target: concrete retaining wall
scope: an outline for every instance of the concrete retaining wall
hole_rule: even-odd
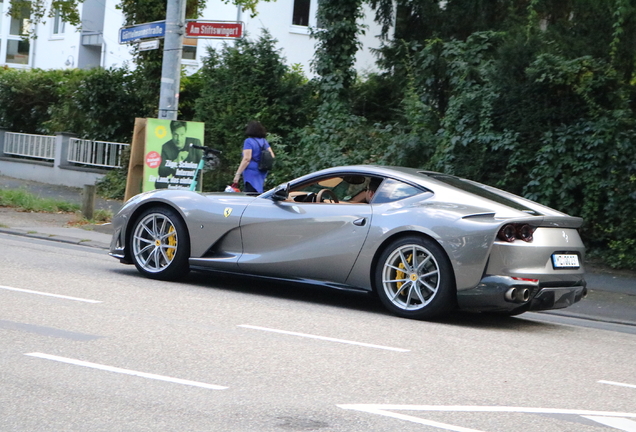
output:
[[[74,187],[82,187],[86,185],[93,185],[106,174],[108,170],[75,166],[67,162],[67,154],[69,139],[75,135],[63,132],[56,134],[56,140],[55,157],[53,162],[41,161],[15,157],[4,154],[4,143],[5,131],[0,129],[0,175],[20,179],[36,181],[42,183]]]

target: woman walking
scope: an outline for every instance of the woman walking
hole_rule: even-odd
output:
[[[243,157],[236,172],[233,183],[238,184],[242,174],[244,183],[244,192],[254,192],[263,193],[265,179],[268,172],[259,170],[259,163],[263,152],[269,152],[272,157],[276,157],[270,145],[265,138],[266,131],[262,124],[255,120],[251,120],[246,127],[246,133],[247,137],[244,142],[242,151]]]

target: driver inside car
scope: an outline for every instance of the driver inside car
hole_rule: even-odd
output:
[[[369,184],[367,188],[357,194],[347,202],[350,203],[369,203],[371,202],[376,191],[383,179],[372,177],[369,182]]]
[[[333,204],[336,203],[367,203],[371,202],[376,190],[382,182],[382,178],[374,177],[354,176],[344,176],[325,179],[313,184],[302,186],[291,192],[291,200],[298,202],[327,203]]]

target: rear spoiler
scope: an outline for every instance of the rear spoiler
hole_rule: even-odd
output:
[[[530,218],[526,217],[514,218],[504,218],[500,219],[496,218],[496,214],[491,212],[486,212],[482,213],[476,213],[468,215],[462,217],[462,219],[491,219],[500,221],[502,224],[507,223],[526,223],[533,226],[557,228],[580,228],[584,222],[583,218],[570,216],[535,216]]]
[[[544,216],[543,220],[539,226],[543,227],[566,228],[580,228],[584,222],[583,218],[570,216],[565,217],[561,216]]]

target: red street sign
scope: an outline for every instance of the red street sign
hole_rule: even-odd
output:
[[[185,37],[192,38],[227,38],[234,39],[243,37],[243,22],[220,22],[188,21],[186,27],[186,33]]]

